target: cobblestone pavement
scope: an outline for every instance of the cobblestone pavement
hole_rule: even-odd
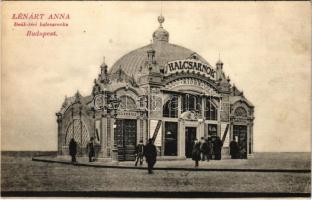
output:
[[[66,165],[55,163],[33,162],[30,157],[22,157],[18,158],[10,157],[2,157],[1,170],[1,187],[2,191],[125,191],[129,192],[134,191],[161,191],[170,192],[174,191],[179,192],[252,192],[309,193],[311,185],[310,173],[293,173],[229,172],[185,171],[178,171],[156,170],[151,176],[145,170],[100,168]],[[308,163],[310,158],[305,156],[294,155],[284,156],[289,158],[287,162],[292,162],[287,165],[296,168],[309,167]],[[268,166],[282,165],[285,160],[281,159],[283,156],[279,156],[281,164],[275,155],[266,156]],[[245,161],[239,161],[243,167]],[[229,164],[224,161],[224,165]],[[254,161],[255,165],[259,162]]]

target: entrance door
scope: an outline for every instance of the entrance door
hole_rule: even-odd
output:
[[[194,141],[196,137],[196,127],[185,127],[185,154],[186,158],[190,158],[192,157],[192,153]]]
[[[127,161],[136,159],[135,158],[134,154],[135,152],[136,142],[137,128],[137,124],[136,120],[128,119],[117,119],[116,124],[117,125],[116,129],[115,140],[117,141],[118,155],[118,160],[123,161]]]
[[[245,159],[247,158],[247,126],[239,125],[234,125],[233,130],[233,134],[235,139],[236,138],[238,142],[240,150],[240,158]]]

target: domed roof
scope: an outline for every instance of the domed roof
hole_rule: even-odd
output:
[[[153,43],[134,50],[121,57],[110,69],[110,73],[114,73],[121,68],[127,75],[131,76],[135,76],[140,73],[140,71],[144,66],[147,59],[147,51],[151,50],[151,49],[155,50],[155,58],[156,62],[161,68],[165,66],[168,62],[176,60],[185,59],[193,57],[210,66],[210,64],[202,57],[191,50],[178,45],[173,44],[169,43],[169,34],[162,26],[163,21],[164,23],[164,19],[161,15],[158,19],[160,24],[159,28],[153,33]]]

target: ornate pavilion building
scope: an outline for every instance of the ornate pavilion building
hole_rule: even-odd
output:
[[[86,154],[85,148],[90,137],[94,137],[97,144],[97,157],[110,160],[133,160],[135,147],[141,139],[146,143],[149,138],[153,138],[158,149],[160,157],[180,159],[187,158],[191,156],[192,143],[195,138],[219,136],[223,142],[222,154],[227,155],[230,141],[236,138],[246,158],[253,153],[253,133],[254,107],[245,97],[243,93],[230,83],[230,78],[223,73],[223,63],[219,60],[214,68],[204,58],[193,51],[184,47],[169,43],[169,34],[163,27],[164,17],[159,16],[158,20],[160,24],[158,29],[153,34],[153,40],[151,44],[134,50],[123,56],[108,70],[108,66],[104,62],[100,67],[101,71],[94,81],[93,89],[89,96],[81,96],[78,91],[73,97],[66,97],[61,109],[57,114],[58,132],[58,154],[68,154],[68,143],[71,138],[75,138],[78,144],[80,155]]]

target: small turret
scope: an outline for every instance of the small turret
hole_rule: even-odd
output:
[[[107,63],[106,65],[105,61],[105,57],[103,57],[103,62],[100,67],[101,69],[101,73],[99,75],[99,80],[100,82],[105,84],[109,83],[108,72],[107,68],[108,69]]]
[[[156,63],[155,58],[155,52],[157,52],[153,49],[152,45],[151,48],[147,50],[147,52],[148,60],[147,58],[148,64],[150,64],[151,65]]]
[[[75,94],[75,102],[76,102],[80,103],[81,95],[78,89],[77,92]]]
[[[217,63],[216,64],[217,69],[222,69],[223,67],[223,62],[219,59]]]

